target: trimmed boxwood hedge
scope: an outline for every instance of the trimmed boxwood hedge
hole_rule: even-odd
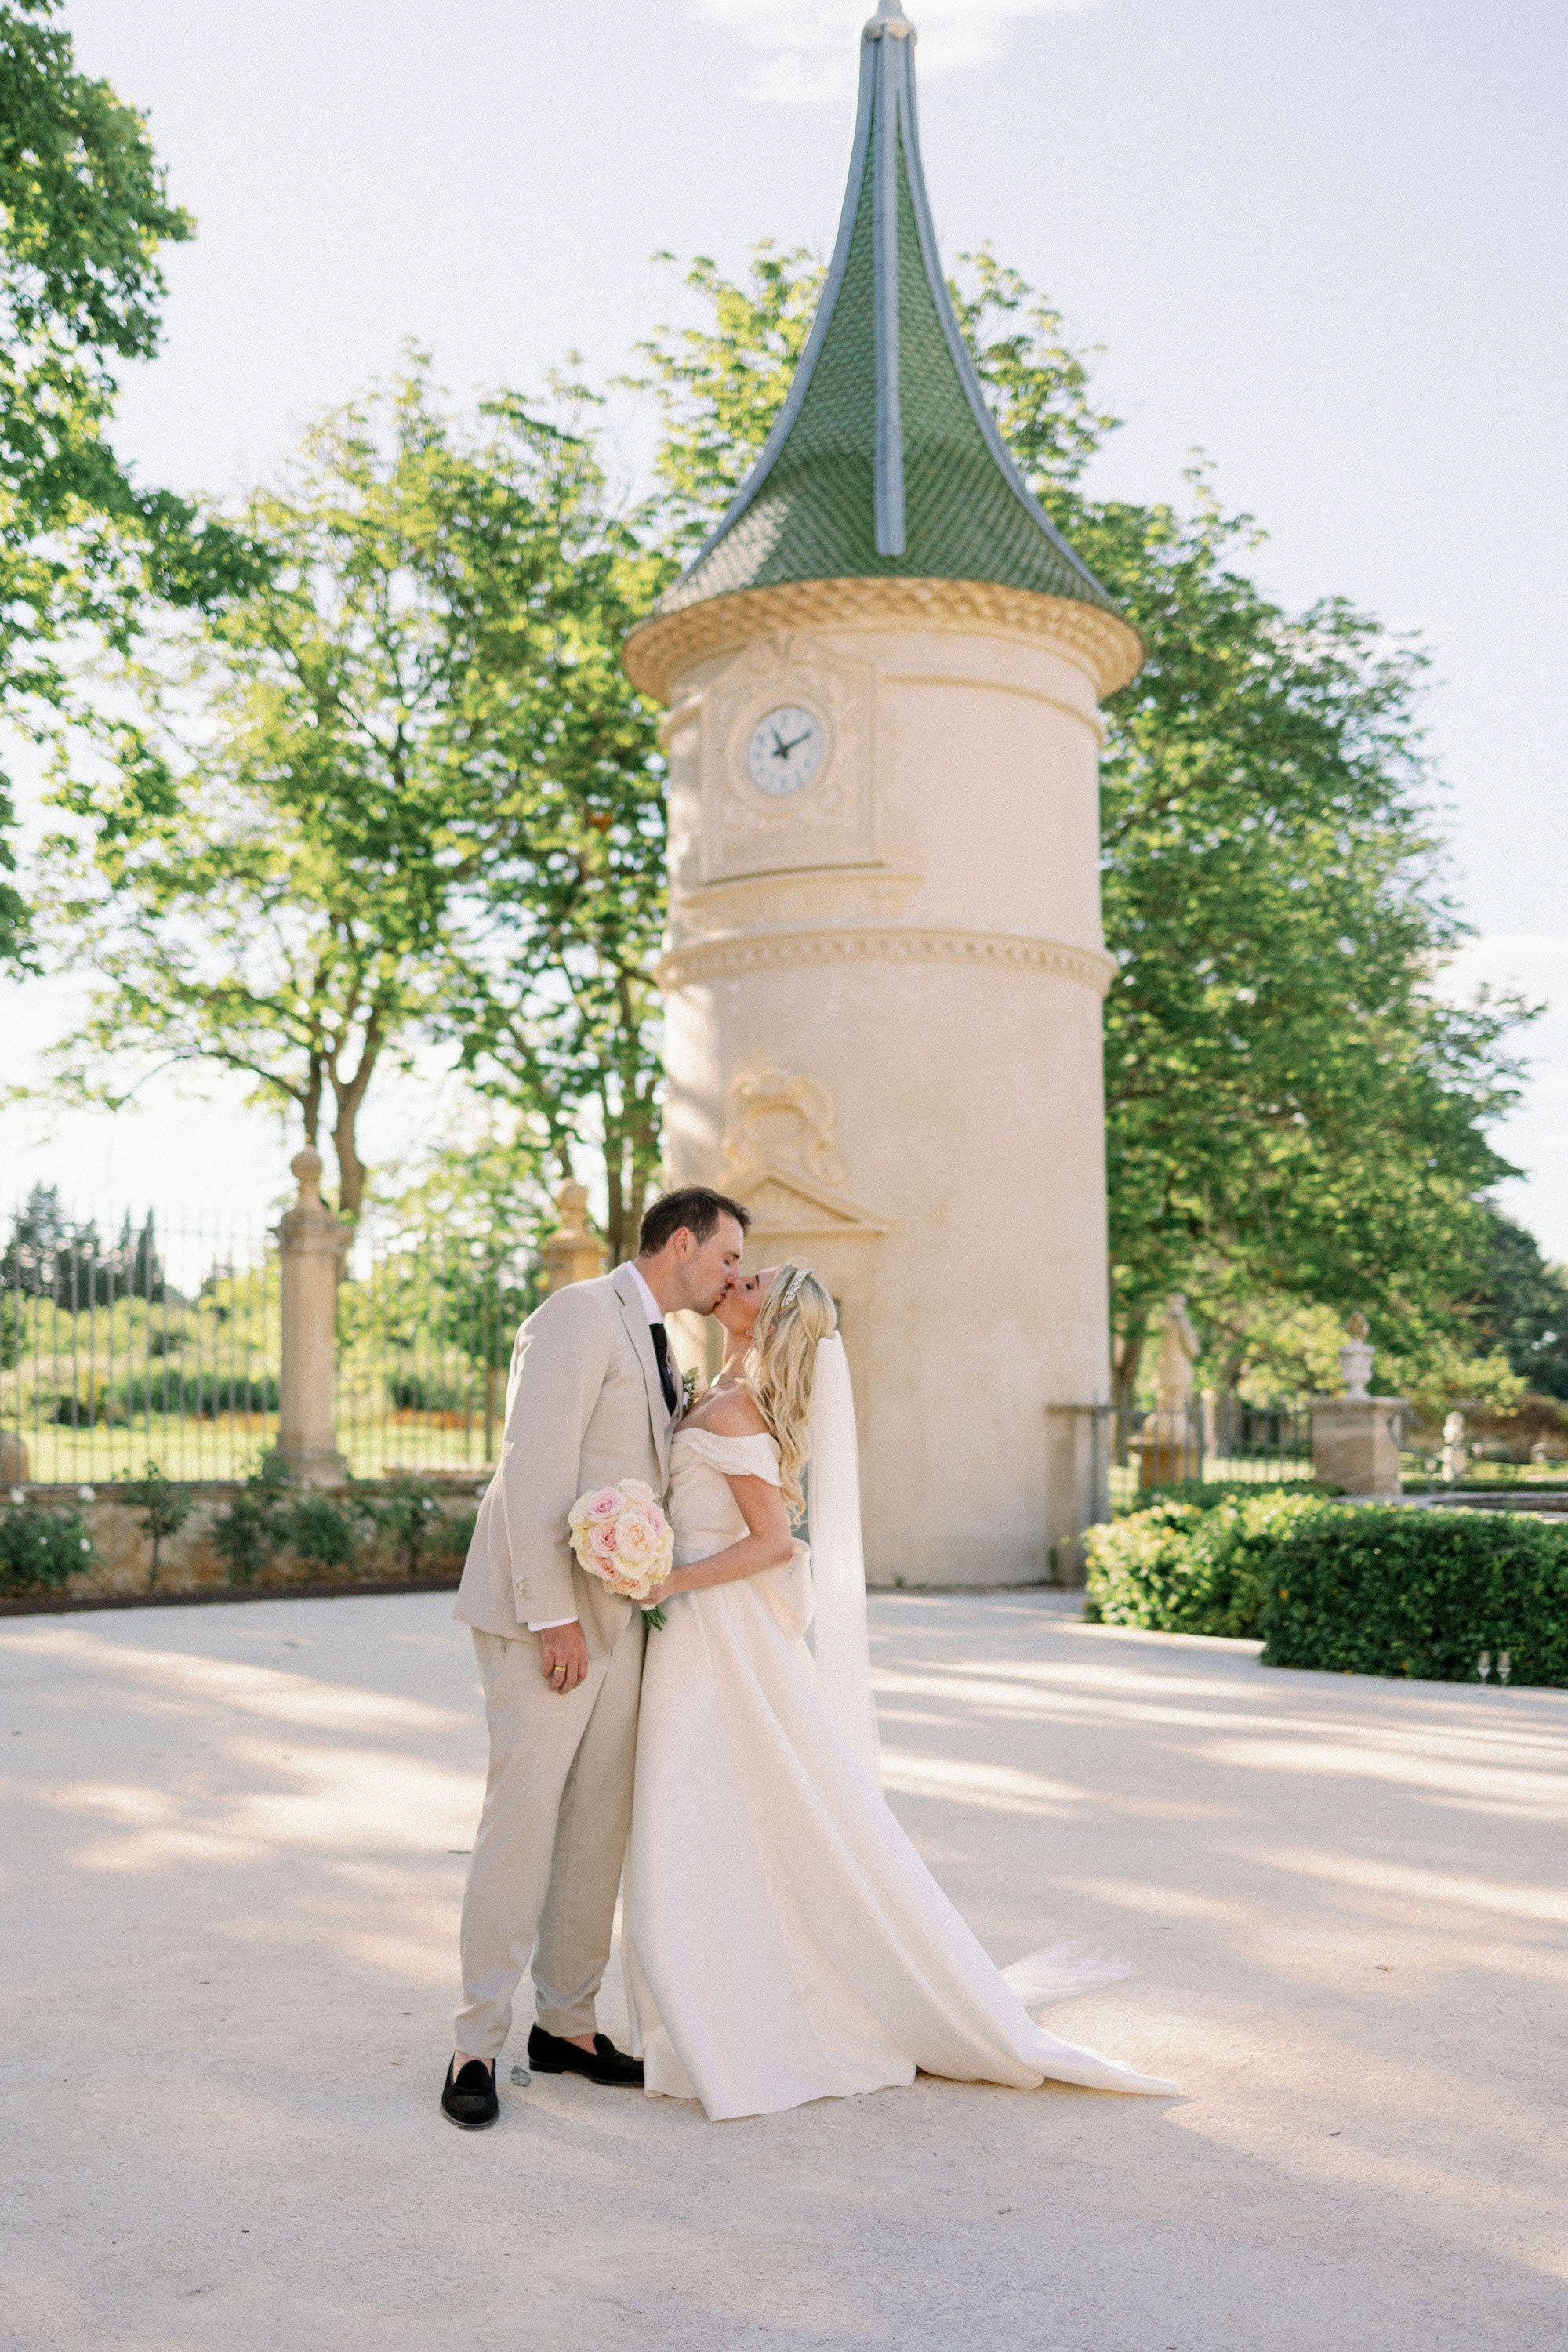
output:
[[[1256,1486],[1194,1500],[1166,1498],[1091,1531],[1087,1543],[1089,1612],[1105,1622],[1143,1626],[1164,1631],[1249,1637],[1258,1634],[1266,1585],[1284,1531],[1331,1508],[1326,1499],[1309,1491]]]
[[[1175,1632],[1263,1638],[1266,1664],[1426,1679],[1479,1681],[1480,1656],[1507,1654],[1511,1683],[1568,1688],[1568,1528],[1521,1516],[1345,1506],[1319,1496],[1256,1491],[1210,1507],[1167,1500],[1093,1531],[1089,1541],[1089,1613],[1104,1621]]]
[[[1508,1654],[1511,1683],[1568,1688],[1568,1528],[1520,1516],[1367,1507],[1325,1511],[1310,1524],[1282,1531],[1272,1559],[1261,1618],[1266,1664],[1393,1676],[1478,1682],[1480,1654]]]

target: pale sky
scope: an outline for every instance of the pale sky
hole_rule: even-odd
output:
[[[1061,303],[1076,341],[1106,346],[1099,385],[1131,423],[1099,464],[1093,488],[1141,498],[1176,494],[1188,450],[1208,451],[1224,499],[1254,511],[1272,533],[1258,562],[1268,586],[1293,603],[1337,591],[1427,636],[1437,660],[1431,730],[1449,782],[1456,889],[1479,935],[1459,977],[1519,982],[1559,1007],[1535,1033],[1531,1093],[1503,1142],[1528,1172],[1509,1203],[1568,1258],[1568,833],[1559,686],[1568,620],[1563,120],[1568,113],[1568,13],[1558,0],[905,0],[918,27],[926,170],[946,254],[985,239]],[[150,479],[223,491],[267,472],[309,415],[390,366],[405,335],[428,342],[448,385],[537,384],[570,346],[607,374],[654,321],[685,316],[683,298],[651,250],[705,251],[735,267],[757,236],[826,248],[841,199],[863,0],[68,0],[82,60],[147,110],[176,195],[199,216],[198,242],[171,257],[165,353],[129,388],[121,441]],[[66,1120],[45,1140],[29,1114],[0,1114],[0,1200],[44,1174],[78,1197],[196,1206],[216,1184],[257,1215],[276,1194],[286,1153],[268,1122],[154,1095],[142,1115]],[[0,988],[0,1081],[20,1077],[66,1015],[65,985]],[[373,1118],[372,1149],[388,1156],[439,1126],[443,1107],[405,1091]]]

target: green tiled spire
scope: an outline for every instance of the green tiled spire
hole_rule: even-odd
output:
[[[992,418],[944,285],[922,174],[916,115],[911,30],[898,0],[884,0],[863,31],[858,117],[843,214],[823,297],[785,405],[755,467],[715,532],[658,607],[667,614],[726,593],[800,581],[868,576],[935,578],[996,583],[1114,610],[1111,600],[1029,493]]]

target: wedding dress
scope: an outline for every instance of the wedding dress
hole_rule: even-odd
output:
[[[626,1969],[650,2094],[698,2099],[714,2120],[773,2113],[819,2098],[910,2084],[917,2072],[1033,2089],[1046,2078],[1107,2090],[1164,2095],[1173,2086],[1043,2032],[935,1883],[891,1811],[862,1748],[828,1704],[805,1638],[812,1615],[812,1567],[803,1544],[787,1565],[731,1583],[677,1595],[663,1603],[668,1622],[646,1644],[625,1921]],[[747,1533],[725,1473],[779,1481],[777,1448],[770,1435],[733,1438],[689,1428],[674,1435],[669,1506],[679,1565],[713,1555]],[[1074,1989],[1070,1966],[1057,1984],[1038,1954],[1014,1972],[1033,2002]]]

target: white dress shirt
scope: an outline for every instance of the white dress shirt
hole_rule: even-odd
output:
[[[629,1268],[642,1300],[650,1327],[663,1324],[664,1312],[637,1265],[632,1262]],[[528,1630],[537,1633],[578,1622],[575,1616],[555,1620],[528,1622]]]

